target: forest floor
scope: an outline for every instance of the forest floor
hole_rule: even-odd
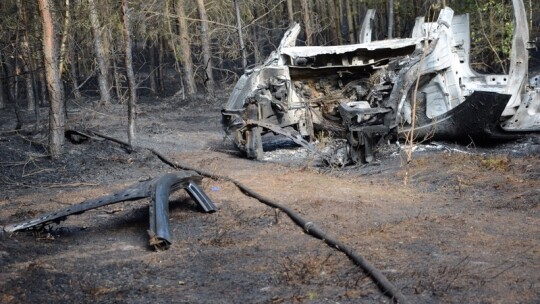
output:
[[[531,135],[522,139],[487,147],[438,142],[418,146],[408,170],[396,144],[382,147],[374,164],[341,168],[322,168],[302,149],[288,146],[265,153],[265,161],[243,159],[220,129],[220,108],[223,102],[208,102],[144,99],[138,107],[138,145],[157,149],[171,159],[238,180],[260,193],[289,207],[354,249],[384,273],[412,303],[540,303],[540,135]],[[0,233],[0,303],[390,303],[370,278],[342,253],[307,235],[285,215],[245,195],[229,181],[204,179],[202,187],[220,209],[210,215],[197,211],[195,204],[182,190],[171,197],[170,226],[173,244],[167,251],[155,251],[148,246],[148,200],[144,199],[107,206],[70,217],[46,231]],[[26,130],[13,132],[15,117],[5,109],[0,114],[0,227],[119,190],[135,182],[174,171],[144,148],[128,154],[121,146],[110,141],[89,140],[81,144],[66,143],[64,157],[52,162],[45,153],[45,132],[35,132],[29,123]],[[69,126],[76,129],[90,128],[118,139],[126,139],[125,106],[117,104],[95,110],[88,101],[86,107],[70,104]],[[26,113],[23,118],[30,121],[34,114]],[[41,124],[47,122],[43,113]],[[407,172],[408,184],[403,184]]]

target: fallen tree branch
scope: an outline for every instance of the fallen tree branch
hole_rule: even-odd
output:
[[[152,148],[142,147],[150,151],[166,164],[176,169],[196,171],[199,175],[216,180],[224,180],[232,183],[237,187],[245,194],[258,200],[266,205],[280,210],[288,215],[291,220],[303,229],[307,233],[317,238],[322,240],[330,246],[346,254],[355,264],[359,266],[372,278],[383,293],[397,303],[409,303],[401,291],[397,288],[373,265],[350,247],[344,244],[335,238],[329,235],[316,226],[313,222],[305,220],[297,213],[291,209],[278,203],[273,200],[262,195],[253,190],[244,184],[230,177],[217,174],[204,170],[192,167],[188,164],[184,164],[172,161],[158,151]],[[129,148],[130,146],[127,142],[96,132],[91,132],[95,135],[125,146]]]

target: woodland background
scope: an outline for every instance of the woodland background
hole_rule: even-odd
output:
[[[237,0],[148,0],[144,1],[82,0],[2,0],[0,7],[0,111],[13,111],[17,120],[16,130],[22,127],[21,113],[35,113],[37,127],[49,132],[49,153],[54,158],[61,156],[64,137],[66,101],[77,103],[90,103],[98,97],[100,101],[92,106],[106,106],[112,102],[126,103],[128,110],[128,137],[131,144],[135,136],[135,109],[138,96],[193,98],[215,98],[217,92],[227,92],[245,69],[261,63],[276,47],[285,31],[293,21],[301,23],[304,30],[299,38],[298,45],[336,45],[356,43],[356,38],[366,10],[371,7],[377,10],[373,40],[409,36],[416,16],[426,16],[427,20],[434,20],[444,5],[454,8],[456,14],[467,13],[471,14],[472,56],[473,67],[478,71],[488,73],[506,73],[511,43],[513,15],[510,0],[415,0],[409,1],[387,0],[273,0],[259,1]],[[530,23],[531,38],[539,37],[540,7],[531,0],[525,0]],[[49,122],[38,120],[40,109],[46,107],[49,112]]]

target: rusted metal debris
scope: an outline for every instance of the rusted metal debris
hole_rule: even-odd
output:
[[[286,32],[279,46],[263,64],[248,71],[240,78],[222,112],[222,125],[240,150],[244,150],[249,158],[263,159],[262,135],[269,132],[276,133],[278,128],[294,128],[305,140],[299,144],[311,148],[307,143],[320,131],[331,131],[335,137],[347,139],[347,160],[352,163],[373,161],[374,147],[383,142],[406,136],[412,129],[417,140],[461,138],[479,140],[518,137],[525,132],[540,131],[540,75],[528,76],[528,48],[529,33],[523,0],[513,0],[514,28],[509,73],[502,75],[481,75],[470,67],[470,32],[468,15],[455,15],[451,8],[443,8],[436,22],[426,22],[423,17],[417,18],[410,37],[371,42],[371,22],[375,14],[370,9],[360,32],[359,44],[334,46],[294,46],[301,27],[296,24]]]
[[[44,214],[32,219],[19,223],[6,225],[3,229],[6,232],[12,232],[46,225],[50,223],[58,223],[66,219],[67,216],[79,214],[89,210],[116,203],[150,197],[151,199],[150,208],[150,225],[148,232],[150,239],[149,244],[157,249],[167,249],[172,242],[169,227],[169,197],[171,193],[184,188],[194,201],[197,202],[203,211],[209,213],[218,210],[215,205],[198,184],[203,179],[200,175],[193,171],[178,171],[180,172],[169,173],[159,177],[134,184],[124,190],[98,198],[84,201],[57,211]]]

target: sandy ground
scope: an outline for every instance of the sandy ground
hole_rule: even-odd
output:
[[[381,148],[375,164],[341,168],[317,167],[312,157],[300,148],[287,148],[265,152],[265,162],[245,160],[223,136],[219,123],[221,102],[189,102],[173,100],[144,100],[138,108],[138,145],[157,149],[174,160],[236,179],[266,196],[294,209],[303,216],[353,248],[382,271],[412,303],[540,303],[540,139],[538,135],[489,147],[464,146],[451,143],[435,143],[418,146],[411,164],[407,169],[395,144]],[[307,235],[285,215],[245,195],[228,181],[203,179],[204,189],[220,209],[211,215],[200,212],[186,193],[179,191],[171,197],[170,224],[173,242],[169,250],[156,252],[148,245],[148,200],[120,203],[73,216],[45,230],[0,234],[0,303],[92,302],[153,303],[390,303],[369,277],[343,254]],[[49,161],[43,148],[46,139],[43,133],[34,133],[31,125],[21,132],[12,132],[15,122],[11,112],[2,109],[0,123],[0,227],[122,189],[135,182],[174,171],[143,148],[129,154],[114,142],[93,140],[77,145],[67,142],[65,156],[59,161]],[[106,109],[70,106],[69,125],[74,128],[93,128],[114,137],[126,139],[125,106],[113,105]]]

